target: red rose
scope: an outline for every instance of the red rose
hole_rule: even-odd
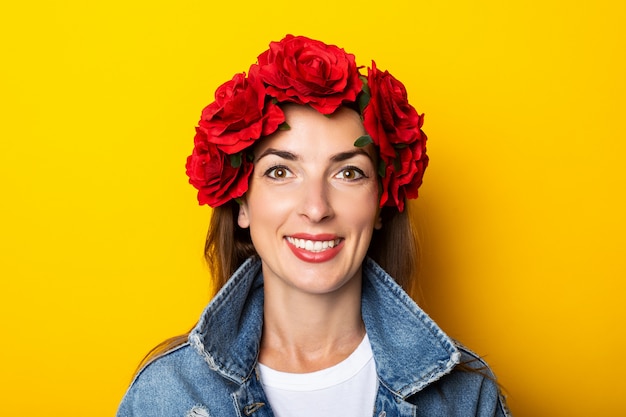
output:
[[[426,136],[422,133],[423,140],[413,142],[412,144],[399,150],[397,158],[393,159],[381,156],[386,165],[385,174],[382,180],[382,187],[383,191],[380,203],[380,207],[387,206],[396,206],[401,213],[404,209],[405,199],[414,199],[418,197],[418,188],[421,186],[424,173],[429,161],[425,148]]]
[[[259,67],[255,65],[250,67],[248,78],[244,73],[236,74],[233,79],[223,84],[216,90],[214,102],[204,108],[198,128],[206,135],[208,141],[217,145],[220,150],[229,154],[234,154],[250,146],[261,137],[274,132],[284,120],[284,115],[281,109],[270,100],[266,100],[266,94],[264,85],[258,76]]]
[[[402,83],[386,71],[384,73],[377,70],[375,62],[372,62],[372,68],[368,70],[368,85],[370,92],[370,100],[363,112],[364,126],[376,145],[379,146],[381,154],[395,159],[395,151],[393,145],[405,145],[421,139],[420,129],[422,122],[422,118],[408,102],[406,89]]]
[[[416,198],[428,160],[426,153],[426,135],[422,132],[423,118],[408,102],[406,89],[403,84],[386,71],[382,72],[377,69],[375,62],[372,62],[372,68],[368,70],[369,101],[363,111],[363,122],[366,130],[379,150],[380,156],[386,165],[385,174],[383,181],[383,193],[381,197],[381,206],[397,206],[399,211],[403,211],[405,198]]]
[[[212,207],[217,207],[234,198],[240,197],[248,190],[248,180],[254,165],[243,157],[241,163],[238,167],[232,167],[231,156],[221,151],[218,146],[208,141],[206,133],[197,127],[194,140],[195,144],[192,155],[187,158],[186,171],[190,183],[199,190],[197,195],[199,204],[207,204]]]
[[[345,102],[354,102],[361,89],[362,85],[353,55],[334,45],[327,45],[319,41],[300,36],[287,35],[281,42],[270,42],[270,49],[261,54],[257,59],[260,66],[260,76],[267,85],[267,93],[282,102],[294,102],[300,104],[307,104],[324,114],[331,114]]]

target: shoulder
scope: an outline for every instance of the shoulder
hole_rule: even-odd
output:
[[[510,412],[507,407],[505,398],[494,374],[485,359],[458,342],[454,341],[456,347],[460,353],[460,361],[449,374],[443,376],[424,391],[424,398],[430,398],[430,401],[444,401],[447,411],[445,415],[469,415],[511,417]]]
[[[144,366],[136,375],[129,387],[118,409],[117,417],[146,416],[157,416],[186,415],[196,405],[202,402],[199,394],[212,378],[207,364],[187,342],[162,354]]]
[[[187,368],[191,367],[202,360],[191,346],[188,341],[163,352],[145,364],[136,374],[131,386],[150,384],[166,379],[176,379],[183,378]]]
[[[453,343],[460,353],[460,360],[457,366],[458,370],[464,370],[471,373],[478,373],[489,379],[495,380],[495,376],[485,359],[459,342],[453,339]]]

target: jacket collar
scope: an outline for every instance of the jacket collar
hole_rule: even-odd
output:
[[[263,280],[261,272],[261,261],[255,257],[245,261],[216,295],[204,310],[198,323],[190,333],[189,338],[190,343],[205,359],[211,368],[236,383],[241,383],[247,380],[253,371],[257,361],[261,336],[263,320]]]
[[[367,258],[363,266],[362,315],[372,348],[380,381],[400,397],[404,399],[422,389],[450,371],[460,361],[460,353],[453,342],[385,271],[372,260]]]
[[[453,342],[373,260],[367,258],[363,266],[362,315],[371,344],[380,381],[389,389],[402,398],[406,398],[447,373],[459,362],[460,354]],[[210,368],[237,384],[245,382],[253,374],[257,361],[263,323],[263,278],[261,272],[261,262],[257,257],[246,260],[204,310],[198,323],[189,336],[190,344],[204,357]]]

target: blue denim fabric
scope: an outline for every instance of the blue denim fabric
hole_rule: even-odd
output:
[[[260,260],[250,259],[244,263],[206,308],[197,325],[190,334],[188,342],[159,357],[141,370],[129,388],[118,410],[117,417],[146,416],[217,417],[240,416],[273,417],[256,369],[263,321],[263,283]],[[509,416],[508,412],[492,375],[484,362],[444,334],[441,330],[383,270],[369,258],[363,266],[362,315],[373,351],[378,377],[378,391],[372,416],[380,417],[409,416],[449,417],[458,416]],[[468,363],[475,371],[462,370],[456,366],[461,362]]]

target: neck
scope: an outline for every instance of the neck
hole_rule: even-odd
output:
[[[298,373],[311,372],[333,366],[346,358],[354,351],[365,335],[365,330],[361,315],[361,278],[352,280],[340,289],[330,294],[312,294],[275,288],[272,284],[266,282],[265,295],[263,336],[261,341],[260,362],[267,366],[280,371]]]

